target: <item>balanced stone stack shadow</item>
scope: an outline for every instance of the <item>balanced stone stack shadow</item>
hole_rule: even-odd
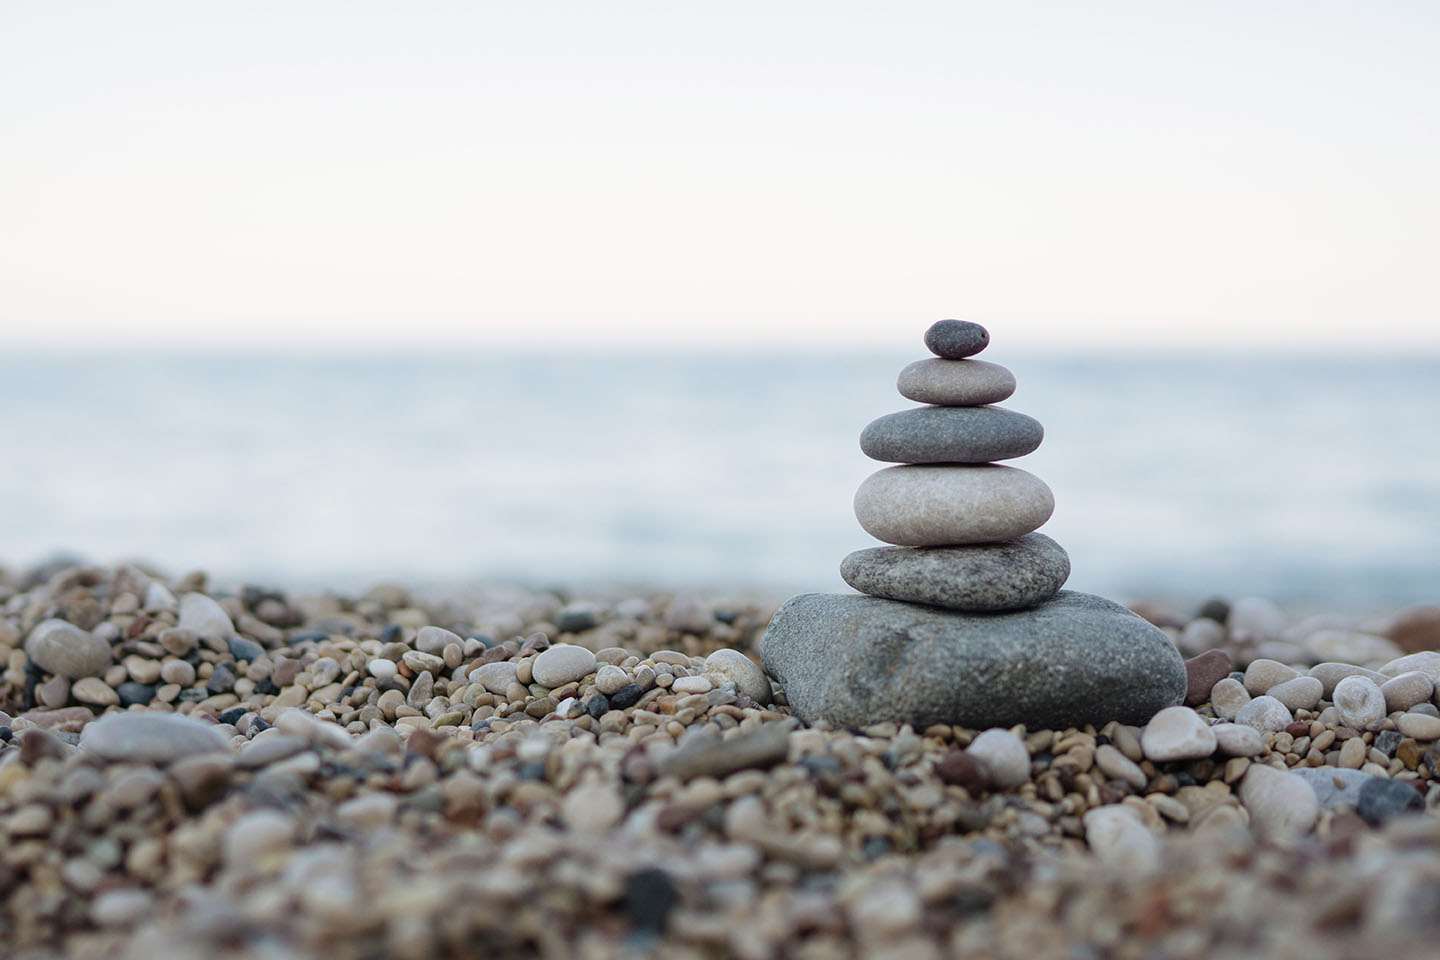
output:
[[[793,598],[778,610],[761,643],[766,667],[784,686],[791,708],[804,719],[857,727],[887,720],[922,727],[938,724],[984,727],[1023,724],[1058,727],[1109,722],[1144,723],[1158,710],[1182,701],[1187,684],[1183,661],[1166,635],[1117,603],[1062,588],[1070,573],[1069,557],[1056,541],[1036,531],[1054,512],[1054,498],[1046,483],[1026,471],[999,463],[1036,451],[1045,434],[1039,421],[996,405],[1015,393],[1016,378],[1003,366],[972,358],[989,344],[989,333],[978,324],[946,319],[930,327],[924,341],[935,356],[908,365],[897,380],[901,395],[926,405],[884,416],[863,430],[860,448],[871,458],[898,465],[882,469],[861,484],[853,505],[862,528],[889,546],[856,551],[841,563],[843,579],[866,596],[810,594]]]

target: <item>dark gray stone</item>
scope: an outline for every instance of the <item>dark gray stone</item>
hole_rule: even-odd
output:
[[[993,406],[959,407],[926,406],[883,416],[869,424],[860,435],[861,450],[871,458],[885,462],[915,464],[944,463],[980,464],[1024,456],[1038,448],[1044,437],[1043,426],[1035,419],[1023,414]]]
[[[1359,789],[1356,810],[1360,817],[1373,826],[1378,826],[1401,814],[1417,812],[1424,809],[1424,801],[1411,782],[1395,780],[1383,777],[1374,777],[1371,782],[1365,784]]]
[[[981,325],[973,322],[946,318],[935,323],[925,333],[924,340],[926,347],[939,358],[957,360],[967,358],[984,350],[990,341],[988,331]]]
[[[1052,538],[1033,532],[1010,542],[962,547],[882,547],[856,551],[845,558],[840,568],[842,576],[851,587],[871,596],[968,612],[1003,612],[1029,608],[1049,600],[1058,593],[1071,572],[1068,555]]]
[[[788,600],[773,617],[760,646],[767,669],[782,684],[793,712],[808,722],[824,719],[841,726],[858,727],[884,721],[911,724],[917,729],[940,723],[982,728],[1020,724],[1058,729],[1112,720],[1141,725],[1162,708],[1181,703],[1187,687],[1182,658],[1164,633],[1116,603],[1084,593],[1062,591],[1056,598],[1030,611],[998,614],[966,614],[866,596],[806,594]]]

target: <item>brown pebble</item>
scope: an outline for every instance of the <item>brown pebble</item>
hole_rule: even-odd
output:
[[[1215,684],[1232,672],[1233,664],[1229,654],[1222,650],[1212,649],[1186,661],[1187,688],[1185,702],[1187,706],[1196,707],[1206,703]]]
[[[986,785],[986,777],[978,762],[966,752],[962,750],[951,750],[936,764],[935,771],[940,780],[947,784],[962,787],[972,794],[982,791]]]

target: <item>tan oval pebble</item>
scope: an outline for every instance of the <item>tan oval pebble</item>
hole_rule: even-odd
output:
[[[71,679],[101,674],[111,663],[111,648],[107,642],[64,620],[48,619],[36,625],[25,640],[25,653],[32,662],[46,672]]]
[[[1420,713],[1402,713],[1396,721],[1396,726],[1401,733],[1418,741],[1431,741],[1440,739],[1440,718]]]
[[[1270,687],[1267,693],[1279,701],[1292,711],[1303,709],[1313,709],[1319,702],[1323,693],[1323,686],[1320,680],[1309,676],[1298,676]]]
[[[1323,688],[1322,696],[1326,699],[1330,698],[1339,682],[1349,676],[1364,676],[1379,684],[1386,681],[1387,676],[1350,663],[1324,662],[1310,668],[1309,675],[1321,681]]]
[[[110,706],[119,704],[119,697],[116,691],[99,678],[93,677],[85,677],[77,680],[72,684],[71,693],[75,700],[81,703],[99,706]]]
[[[1211,690],[1210,699],[1212,707],[1218,717],[1228,720],[1234,720],[1242,708],[1251,701],[1251,696],[1242,683],[1232,677],[1227,677],[1218,681]]]
[[[974,406],[1001,402],[1015,392],[1016,382],[1013,373],[1001,365],[973,359],[955,360],[928,358],[910,364],[901,371],[896,386],[901,395],[916,402],[949,406]]]
[[[1298,671],[1278,661],[1263,658],[1252,661],[1246,669],[1244,683],[1245,688],[1253,697],[1268,693],[1271,688],[1300,676]]]
[[[854,498],[854,511],[863,529],[881,541],[904,546],[943,546],[1011,540],[1037,529],[1049,519],[1055,506],[1052,492],[1038,477],[1017,468],[995,464],[978,465],[903,465],[882,469],[863,481]]]
[[[1424,672],[1412,671],[1389,679],[1379,685],[1385,700],[1387,712],[1405,711],[1416,705],[1429,700],[1434,691],[1434,684]]]
[[[705,660],[705,670],[725,676],[735,683],[736,690],[763,706],[772,702],[772,691],[770,681],[763,668],[739,650],[724,648],[712,652]]]

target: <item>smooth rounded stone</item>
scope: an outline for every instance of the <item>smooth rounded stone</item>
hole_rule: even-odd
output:
[[[1373,826],[1379,826],[1399,815],[1423,811],[1425,805],[1422,797],[1408,781],[1402,781],[1376,776],[1360,788],[1355,810],[1365,821]]]
[[[1159,866],[1161,853],[1160,840],[1142,822],[1136,812],[1128,806],[1117,804],[1097,807],[1086,812],[1082,819],[1086,840],[1095,856],[1105,865],[1132,875],[1152,872]]]
[[[109,761],[164,764],[189,755],[230,750],[229,739],[215,726],[177,714],[161,713],[128,712],[110,714],[86,725],[80,739],[80,748]]]
[[[631,682],[629,674],[619,667],[611,664],[602,664],[596,672],[595,685],[598,692],[607,696],[614,693]]]
[[[91,920],[99,927],[127,927],[144,919],[153,911],[154,897],[150,892],[138,887],[108,889],[95,897],[90,907]]]
[[[1293,722],[1293,716],[1288,708],[1278,700],[1267,695],[1262,695],[1249,701],[1235,715],[1234,722],[1253,727],[1261,732],[1278,732]]]
[[[1045,482],[1025,471],[1001,464],[966,466],[907,465],[884,468],[863,481],[854,498],[854,510],[862,527],[878,540],[902,546],[949,546],[1010,541],[1034,531],[1048,520],[1054,509],[1054,497]]]
[[[394,678],[398,673],[398,667],[394,661],[377,657],[367,663],[367,672],[376,679],[383,682]]]
[[[1309,670],[1309,675],[1321,681],[1323,687],[1322,698],[1331,699],[1335,688],[1341,680],[1351,676],[1360,676],[1368,678],[1378,685],[1384,683],[1387,679],[1386,675],[1353,664],[1333,662],[1327,662],[1316,665]]]
[[[1290,680],[1277,684],[1269,689],[1268,694],[1278,700],[1293,712],[1302,709],[1313,709],[1321,700],[1323,693],[1323,685],[1318,679],[1308,676],[1298,676]]]
[[[1209,757],[1216,750],[1216,739],[1208,724],[1193,709],[1183,706],[1174,706],[1160,710],[1147,724],[1141,736],[1141,746],[1146,758],[1156,763]]]
[[[1040,446],[1044,433],[1040,423],[1027,415],[994,406],[963,407],[925,406],[881,416],[865,427],[860,438],[861,451],[873,459],[885,462],[911,464],[980,464],[1026,456]]]
[[[1236,723],[1220,723],[1210,728],[1216,742],[1217,750],[1227,756],[1238,757],[1250,757],[1262,754],[1265,750],[1265,740],[1259,730],[1248,725]]]
[[[1420,713],[1411,713],[1407,712],[1400,715],[1396,720],[1396,726],[1400,733],[1415,740],[1428,742],[1440,739],[1440,718]]]
[[[434,625],[427,625],[420,628],[415,635],[414,646],[418,651],[435,656],[442,654],[445,648],[452,643],[463,648],[464,640],[457,634],[447,629]]]
[[[1148,778],[1140,767],[1111,744],[1104,744],[1097,748],[1094,757],[1095,765],[1107,776],[1113,779],[1124,781],[1137,790],[1143,790],[1148,782]]]
[[[1165,634],[1122,606],[1089,594],[1065,591],[1033,610],[1000,614],[966,614],[865,596],[809,594],[790,599],[777,611],[760,643],[766,670],[783,685],[793,712],[807,722],[824,719],[841,726],[860,727],[887,720],[922,728],[941,723],[980,728],[1025,725],[1058,729],[1113,720],[1140,725],[1183,698],[1186,680],[1182,659]]]
[[[706,658],[705,667],[707,671],[717,673],[733,682],[737,691],[762,706],[769,705],[773,696],[770,681],[763,668],[741,651],[729,648],[722,648],[713,652]]]
[[[932,324],[923,337],[927,348],[939,358],[951,360],[961,360],[983,351],[989,343],[989,332],[978,323],[953,319],[944,319]]]
[[[25,642],[24,649],[29,660],[45,672],[71,679],[90,676],[97,676],[105,671],[112,661],[111,647],[107,642],[66,621],[58,619],[47,619],[36,625],[30,632]]]
[[[490,694],[504,695],[510,686],[517,682],[517,664],[510,661],[496,661],[479,666],[469,674],[469,681],[481,684]]]
[[[1315,768],[1300,766],[1295,768],[1291,772],[1307,782],[1313,790],[1322,809],[1334,811],[1346,806],[1353,810],[1358,806],[1360,788],[1377,777],[1356,769],[1348,769],[1324,766]]]
[[[881,547],[856,551],[845,558],[839,571],[852,588],[872,596],[970,612],[993,612],[1025,609],[1047,601],[1058,593],[1071,572],[1068,554],[1053,540],[1043,534],[1031,533],[1010,542],[959,547]]]
[[[1374,682],[1364,677],[1352,676],[1341,680],[1333,691],[1332,700],[1344,725],[1363,731],[1378,727],[1387,714],[1384,696]]]
[[[234,625],[229,615],[220,604],[205,594],[192,592],[184,595],[180,600],[178,626],[193,633],[196,637],[225,640],[235,633]]]
[[[1012,396],[1016,388],[1016,381],[1012,372],[1000,365],[978,360],[951,360],[928,358],[910,364],[901,371],[897,381],[898,392],[904,397],[917,402],[945,406],[977,406],[1000,402]]]
[[[1263,839],[1284,843],[1295,840],[1310,830],[1319,814],[1319,803],[1315,793],[1307,782],[1294,774],[1253,762],[1240,783],[1239,796],[1242,804],[1250,815],[1252,828]]]
[[[979,764],[990,784],[999,789],[1011,789],[1029,781],[1030,757],[1023,741],[1007,729],[993,728],[984,731],[974,738],[966,750],[967,754]]]
[[[1440,686],[1440,652],[1426,651],[1400,657],[1390,661],[1379,668],[1378,672],[1390,678],[1409,672],[1416,671],[1424,673],[1436,684]]]
[[[97,677],[83,677],[75,681],[71,687],[71,696],[80,703],[99,706],[108,706],[120,704],[120,697],[116,690]]]
[[[557,644],[541,652],[532,663],[532,676],[535,683],[553,689],[581,679],[593,671],[597,661],[594,653],[585,647],[569,644]]]
[[[704,676],[677,677],[673,682],[670,689],[676,694],[702,694],[710,692],[713,688],[712,682]]]
[[[1418,671],[1411,671],[1386,680],[1379,684],[1388,712],[1405,711],[1418,704],[1428,701],[1434,693],[1434,684],[1426,674]]]
[[[1216,682],[1210,693],[1210,702],[1217,716],[1226,720],[1235,720],[1240,711],[1251,702],[1251,696],[1240,681],[1228,676]]]
[[[1226,651],[1212,649],[1185,661],[1187,677],[1187,686],[1185,704],[1191,707],[1198,707],[1209,700],[1214,686],[1220,681],[1228,677],[1233,668],[1232,660]]]
[[[1258,659],[1251,662],[1246,669],[1244,684],[1248,692],[1254,697],[1267,693],[1272,687],[1300,676],[1299,671],[1275,660],[1265,659]]]

